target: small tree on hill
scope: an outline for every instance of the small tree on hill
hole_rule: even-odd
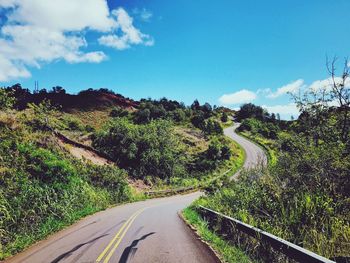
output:
[[[221,121],[225,123],[228,121],[228,116],[226,112],[223,112],[221,117]]]

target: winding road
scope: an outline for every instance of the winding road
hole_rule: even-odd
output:
[[[244,169],[252,168],[255,167],[260,164],[266,165],[267,163],[267,157],[263,149],[258,146],[252,142],[234,132],[239,127],[240,123],[235,123],[234,126],[227,128],[224,130],[224,134],[234,140],[239,144],[241,145],[245,152],[246,156],[245,162],[243,166]],[[238,171],[236,174],[231,177],[231,179],[235,179],[238,177],[239,173]]]
[[[25,251],[6,261],[6,263],[32,263],[85,262],[99,262],[104,263],[111,262],[138,262],[142,263],[175,262],[191,263],[196,262],[218,262],[216,256],[196,236],[179,217],[178,213],[201,195],[199,192],[185,195],[181,195],[164,198],[147,200],[129,204],[122,205],[97,213],[82,220],[70,227],[53,235],[46,240],[40,242]],[[266,161],[266,157],[263,151],[253,143],[235,133],[236,126],[225,129],[225,134],[238,142],[246,152],[245,168],[254,166],[262,159]]]

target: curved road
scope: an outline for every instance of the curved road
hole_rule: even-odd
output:
[[[165,262],[182,262],[186,263],[199,262],[209,263],[218,261],[214,254],[203,244],[178,216],[178,212],[187,206],[200,196],[199,192],[190,194],[143,201],[119,206],[97,213],[80,221],[72,226],[51,236],[47,240],[41,241],[24,252],[6,261],[8,263],[24,263],[93,262],[122,262],[152,263]],[[236,127],[225,129],[225,134],[238,142],[246,151],[246,162],[243,167],[250,167],[258,163],[260,156],[265,156],[259,147],[234,133]]]
[[[244,150],[246,154],[246,158],[245,162],[243,166],[244,169],[252,168],[257,166],[260,164],[266,165],[267,163],[267,158],[265,153],[264,150],[252,142],[234,132],[239,127],[240,123],[235,123],[234,126],[227,128],[224,130],[224,134],[234,140],[239,144],[241,145]],[[231,179],[234,179],[238,177],[239,173],[238,171],[236,174],[231,177]]]

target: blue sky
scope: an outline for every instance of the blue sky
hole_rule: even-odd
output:
[[[298,90],[328,77],[325,66],[326,56],[338,55],[340,59],[349,55],[350,29],[349,15],[350,0],[268,1],[188,1],[184,0],[168,1],[161,0],[135,1],[108,1],[108,5],[103,4],[104,0],[90,0],[91,4],[81,0],[62,0],[62,5],[66,2],[77,2],[77,6],[71,5],[50,7],[45,0],[0,0],[1,26],[0,45],[0,86],[19,82],[30,89],[34,88],[34,81],[38,79],[41,89],[59,85],[74,93],[86,88],[108,88],[135,99],[147,97],[159,98],[164,96],[190,104],[196,98],[203,102],[237,108],[242,103],[250,101],[266,107],[271,111],[280,112],[285,119],[296,112],[286,92]],[[40,20],[29,16],[36,13],[44,12],[48,15]],[[25,30],[14,30],[18,24],[29,28],[29,33],[23,36]],[[28,42],[27,46],[10,41]],[[130,26],[122,30],[123,23]],[[71,14],[65,14],[71,7]],[[44,32],[57,32],[53,35]]]

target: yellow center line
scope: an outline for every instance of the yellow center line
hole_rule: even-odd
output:
[[[127,227],[126,227],[124,231],[118,240],[115,244],[113,248],[112,248],[107,256],[103,262],[104,263],[108,263],[108,262],[113,255],[115,251],[118,247],[128,230],[137,217],[138,216],[142,213],[144,209],[143,209],[137,213],[132,219],[129,223]]]
[[[124,223],[115,236],[110,242],[107,246],[99,256],[96,261],[97,263],[101,262],[103,258],[108,251],[116,240],[117,240],[120,235],[124,229],[129,223],[131,220],[132,222],[134,218],[144,210],[144,208],[137,211]],[[104,262],[106,262],[105,260]]]

